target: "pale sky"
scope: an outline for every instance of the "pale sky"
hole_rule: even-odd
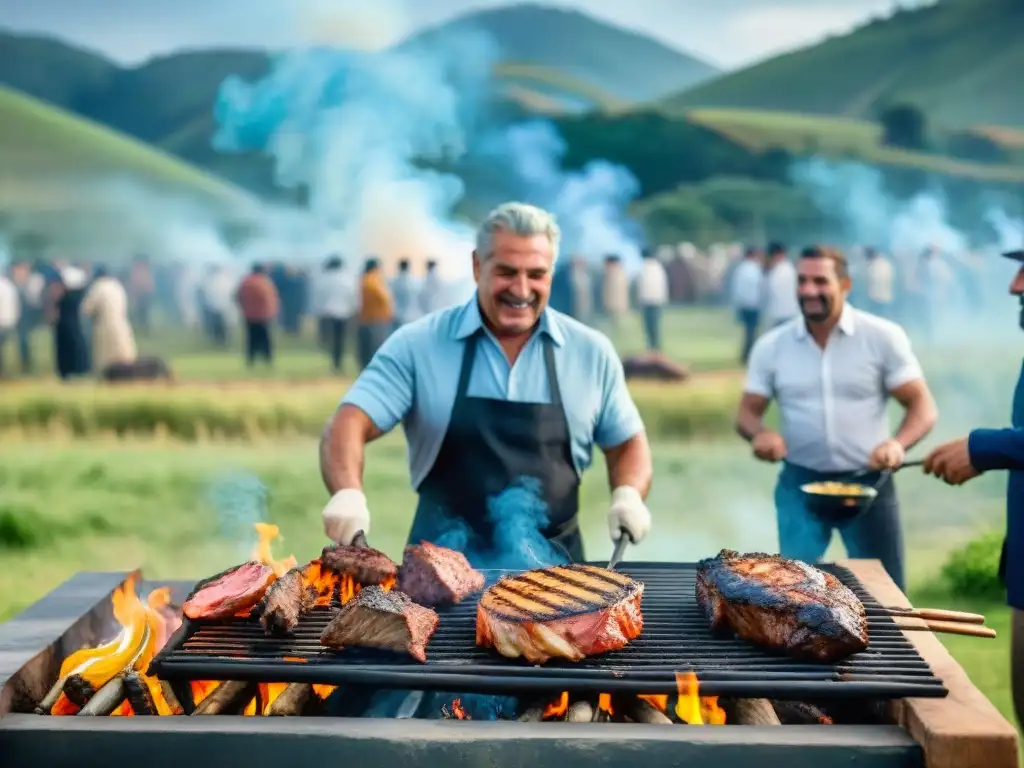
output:
[[[310,41],[311,37],[350,38],[353,23],[377,44],[387,44],[424,25],[433,24],[474,9],[509,5],[508,0],[225,0],[0,0],[0,27],[56,36],[99,51],[123,63],[134,63],[178,49],[216,46],[282,48]],[[647,34],[716,65],[733,68],[815,42],[831,34],[841,34],[876,14],[888,12],[896,5],[917,5],[921,0],[549,0],[543,4],[574,8]],[[371,18],[366,17],[366,7],[375,8]]]

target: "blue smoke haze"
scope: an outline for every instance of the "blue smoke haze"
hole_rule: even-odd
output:
[[[256,474],[245,472],[221,474],[212,481],[207,489],[206,496],[207,503],[214,512],[219,536],[227,541],[238,542],[238,562],[248,559],[256,539],[254,531],[255,523],[267,520],[268,489]]]
[[[483,33],[463,28],[429,48],[423,45],[370,52],[315,48],[282,54],[269,76],[254,84],[230,77],[222,86],[215,112],[218,128],[213,145],[221,152],[264,151],[273,157],[279,184],[308,189],[311,211],[318,222],[360,253],[376,253],[388,259],[404,255],[438,257],[447,276],[468,277],[473,230],[453,216],[466,191],[458,175],[422,168],[421,161],[447,166],[482,158],[505,169],[489,194],[532,202],[555,212],[565,233],[564,248],[597,259],[609,252],[619,252],[629,264],[637,260],[636,234],[624,221],[623,210],[638,193],[638,183],[626,169],[597,161],[578,173],[563,173],[559,167],[566,147],[554,126],[546,121],[501,126],[495,106],[502,86],[490,77],[497,53],[493,41]]]

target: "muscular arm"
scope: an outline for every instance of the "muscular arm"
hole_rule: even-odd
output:
[[[365,445],[390,431],[403,420],[413,407],[415,374],[412,350],[417,342],[410,338],[410,331],[404,328],[390,336],[377,352],[346,394],[341,404],[326,426],[320,445],[320,465],[322,477],[327,489],[332,495],[343,489],[362,490]]]
[[[764,416],[770,402],[769,398],[759,394],[744,392],[738,410],[736,421],[736,429],[740,436],[749,442],[763,429]]]
[[[653,463],[649,443],[645,432],[640,432],[620,445],[604,450],[608,471],[609,485],[612,490],[621,486],[629,486],[635,488],[645,500],[650,490],[653,473]]]
[[[905,450],[909,450],[927,436],[935,425],[938,417],[937,409],[934,400],[924,379],[915,379],[892,389],[890,394],[905,408],[905,415],[893,439],[902,445]]]
[[[320,467],[323,480],[328,492],[332,495],[343,489],[362,490],[363,470],[366,445],[384,434],[363,410],[353,405],[344,404],[339,407],[326,426],[320,444]]]

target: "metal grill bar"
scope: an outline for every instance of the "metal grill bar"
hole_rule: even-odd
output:
[[[267,638],[257,621],[227,623],[187,622],[152,663],[151,673],[168,680],[248,680],[372,685],[384,687],[509,694],[530,691],[571,689],[582,692],[672,693],[676,690],[675,671],[695,670],[705,695],[787,698],[865,698],[944,697],[948,691],[896,625],[847,568],[823,565],[854,591],[867,608],[870,645],[866,651],[832,665],[798,661],[766,651],[738,639],[715,637],[695,601],[696,564],[624,563],[617,569],[646,584],[643,600],[644,629],[642,635],[623,650],[573,663],[553,661],[541,666],[506,659],[475,645],[476,598],[439,611],[441,622],[427,649],[427,664],[421,664],[403,655],[365,649],[349,649],[336,653],[320,646],[319,637],[334,611],[320,608],[303,617],[294,634],[286,638]]]

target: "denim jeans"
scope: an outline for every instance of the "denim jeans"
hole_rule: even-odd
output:
[[[806,507],[800,487],[805,483],[848,478],[850,473],[822,473],[786,463],[780,474],[775,491],[778,531],[781,555],[811,563],[819,561],[827,550],[834,530],[838,530],[851,558],[878,559],[901,590],[905,589],[903,556],[904,550],[896,489],[891,476],[878,486],[878,495],[873,504],[858,517],[837,526],[818,517]],[[856,480],[868,485],[878,485],[880,473],[872,473]]]

